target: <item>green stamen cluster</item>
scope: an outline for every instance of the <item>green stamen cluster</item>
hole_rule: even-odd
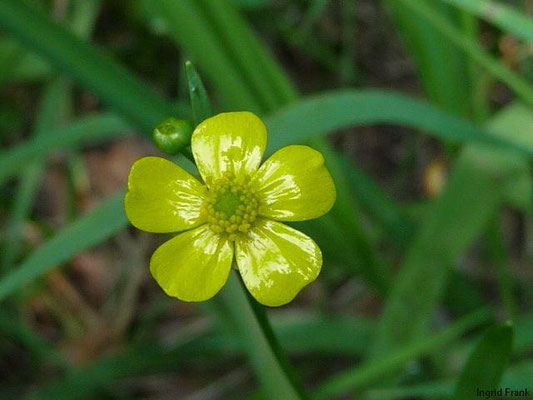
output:
[[[210,227],[215,233],[226,234],[229,240],[235,240],[238,234],[248,232],[256,219],[259,205],[258,199],[249,186],[249,180],[244,181],[238,180],[231,174],[226,174],[210,186],[208,196],[202,210],[207,216]]]

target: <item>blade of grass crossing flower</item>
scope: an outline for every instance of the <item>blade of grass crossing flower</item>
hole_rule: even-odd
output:
[[[130,120],[142,127],[146,132],[150,132],[154,125],[176,112],[172,106],[160,98],[148,87],[139,81],[129,72],[111,58],[77,37],[65,28],[52,21],[50,17],[37,8],[17,0],[1,0],[0,5],[0,26],[7,32],[12,35],[38,54],[44,57],[55,66],[73,77],[80,83],[100,97],[103,101],[114,107]]]
[[[457,400],[469,400],[476,397],[478,389],[487,390],[497,389],[509,361],[512,349],[513,333],[513,328],[511,324],[505,324],[495,327],[489,328],[468,359],[458,380],[453,398]]]
[[[428,104],[398,93],[378,90],[358,90],[346,89],[327,92],[306,98],[296,103],[287,106],[265,118],[270,134],[267,149],[267,154],[288,144],[302,143],[316,135],[350,126],[381,123],[406,126],[426,132],[440,139],[465,143],[481,143],[519,151],[533,158],[533,147],[528,144],[527,135],[521,130],[505,135],[478,128],[463,120],[452,116]]]
[[[522,11],[504,3],[503,1],[471,0],[441,0],[455,6],[465,11],[473,14],[500,28],[500,29],[528,42],[533,42],[533,20],[527,14]]]
[[[381,357],[369,359],[364,364],[341,372],[326,380],[317,387],[313,398],[316,400],[329,399],[350,392],[363,389],[374,383],[410,360],[415,359],[423,355],[432,353],[437,351],[446,345],[458,339],[472,329],[488,321],[491,317],[491,313],[485,309],[476,312],[459,320],[437,334],[398,349],[388,354]]]

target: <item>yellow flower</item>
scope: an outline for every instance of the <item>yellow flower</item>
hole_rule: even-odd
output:
[[[336,195],[334,184],[320,153],[306,146],[293,145],[280,149],[260,166],[267,139],[266,127],[258,117],[249,112],[233,112],[220,114],[204,121],[193,132],[191,142],[192,152],[204,184],[174,163],[159,157],[145,157],[134,163],[130,172],[125,203],[126,214],[135,227],[148,232],[163,233],[184,231],[160,246],[151,257],[150,269],[153,276],[167,294],[185,301],[204,301],[215,295],[225,284],[234,261],[248,290],[260,303],[270,306],[279,306],[290,302],[304,286],[315,280],[322,266],[322,252],[310,237],[278,221],[300,221],[316,218],[328,212],[334,204]]]

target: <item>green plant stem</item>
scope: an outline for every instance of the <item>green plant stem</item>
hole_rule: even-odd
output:
[[[246,288],[238,271],[232,271],[224,289],[221,294],[228,313],[236,328],[236,332],[240,337],[249,355],[250,361],[256,370],[269,371],[257,375],[268,398],[277,399],[303,399],[307,397],[295,372],[279,344],[266,315],[264,308],[253,299]]]

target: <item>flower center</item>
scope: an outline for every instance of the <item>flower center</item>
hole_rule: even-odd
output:
[[[227,235],[229,240],[235,240],[238,234],[248,232],[256,219],[259,203],[257,197],[251,189],[248,181],[239,181],[231,174],[227,174],[213,183],[210,188],[202,210],[207,214],[207,218],[211,229],[216,233]]]

